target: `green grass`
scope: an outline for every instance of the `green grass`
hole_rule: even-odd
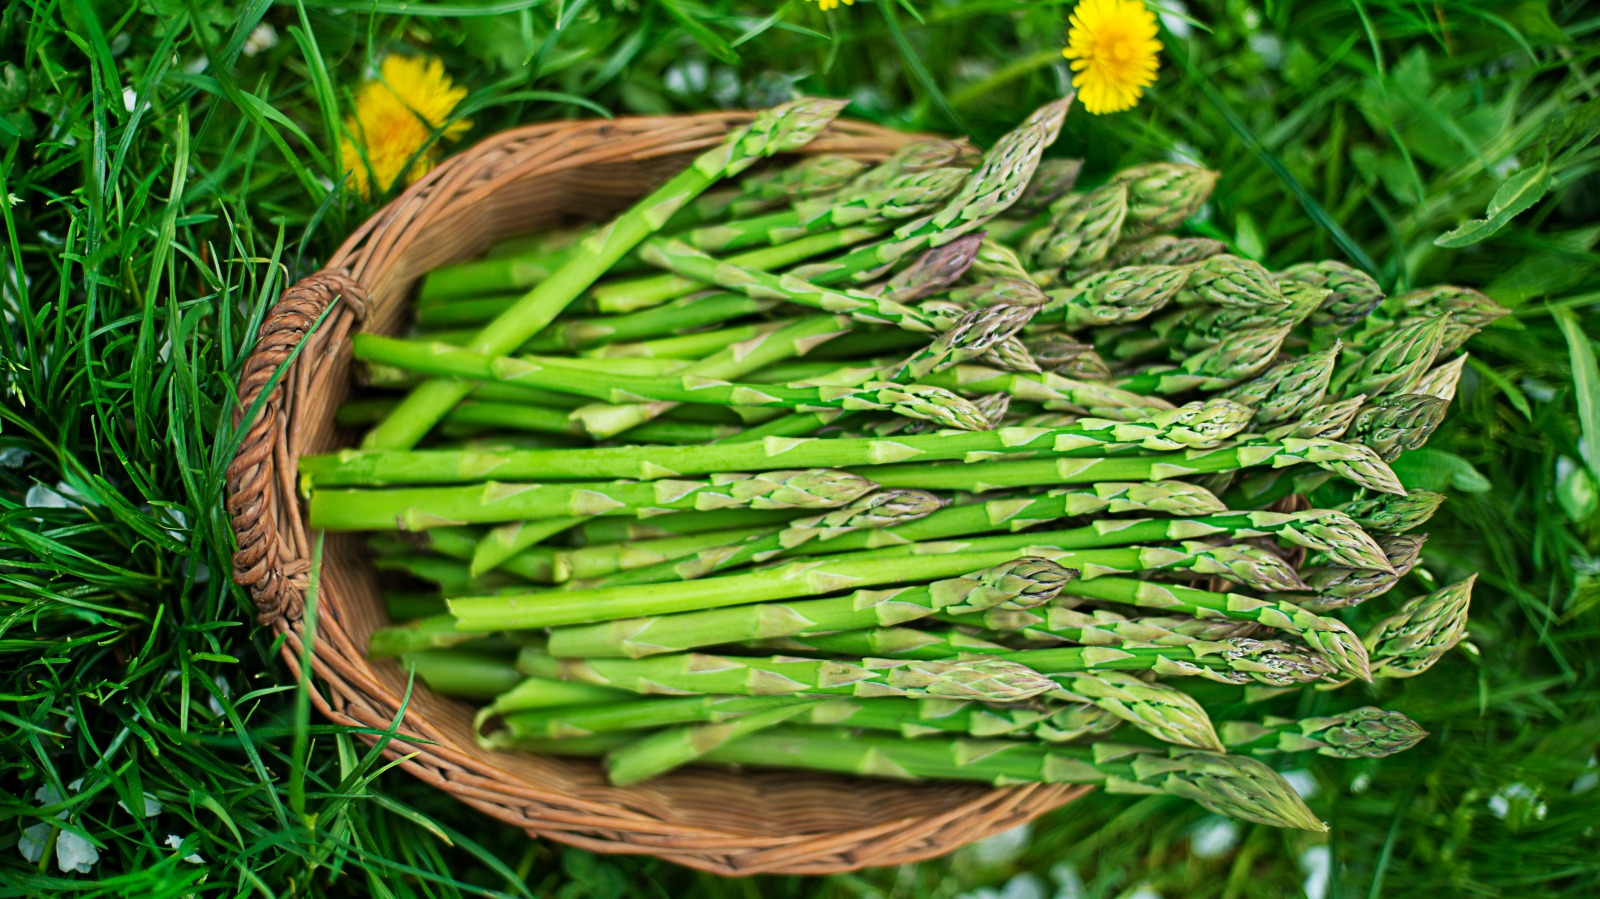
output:
[[[527,839],[394,772],[358,738],[316,719],[228,576],[231,535],[222,506],[235,380],[259,319],[288,282],[309,272],[375,207],[337,189],[337,127],[361,78],[384,52],[435,52],[472,92],[465,106],[477,138],[516,123],[595,114],[659,113],[772,103],[796,91],[854,98],[853,115],[899,127],[968,133],[985,143],[1068,83],[1059,51],[1068,4],[1035,0],[868,1],[824,15],[810,4],[680,0],[430,3],[18,0],[0,14],[0,105],[0,282],[5,314],[0,451],[0,895],[721,896],[953,897],[1008,885],[1011,894],[1116,897],[1147,884],[1164,897],[1295,896],[1320,851],[1335,859],[1325,896],[1579,896],[1600,893],[1594,759],[1600,732],[1600,383],[1594,360],[1600,297],[1600,156],[1581,120],[1600,104],[1600,15],[1579,0],[1190,2],[1188,37],[1167,33],[1162,81],[1141,106],[1117,117],[1073,116],[1056,153],[1085,155],[1092,173],[1181,151],[1226,174],[1201,228],[1272,264],[1331,256],[1367,266],[1391,289],[1445,280],[1481,286],[1518,312],[1468,345],[1475,360],[1425,475],[1454,483],[1412,588],[1481,570],[1469,645],[1420,679],[1371,690],[1435,732],[1419,749],[1383,762],[1306,761],[1329,838],[1243,827],[1220,852],[1196,851],[1195,829],[1215,835],[1214,819],[1180,802],[1098,796],[1038,822],[1012,853],[974,848],[933,863],[815,881],[777,878],[722,881],[648,859],[601,857]],[[1484,213],[1508,176],[1537,184],[1546,158],[1552,190],[1485,242],[1446,250],[1434,238]],[[90,874],[60,873],[53,849],[61,840],[99,852]],[[30,865],[16,843],[41,822],[46,854]],[[267,49],[247,40],[263,21],[279,38]]]

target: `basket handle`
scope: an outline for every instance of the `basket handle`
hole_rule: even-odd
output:
[[[275,437],[286,424],[284,384],[294,378],[294,368],[311,361],[297,357],[281,377],[275,377],[335,300],[342,297],[355,319],[365,318],[367,291],[344,272],[324,270],[311,274],[285,290],[260,327],[256,345],[245,361],[234,414],[235,430],[265,389],[271,388],[255,420],[251,422],[226,473],[228,505],[237,546],[233,559],[233,580],[250,592],[260,624],[272,624],[280,619],[295,620],[301,616],[308,563],[297,558],[286,565],[272,488],[279,475],[274,450],[282,444]]]

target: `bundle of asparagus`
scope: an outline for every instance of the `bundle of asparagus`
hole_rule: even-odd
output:
[[[962,142],[916,141],[876,166],[828,156],[755,170],[726,188],[705,191],[767,156],[799,149],[838,112],[839,103],[805,100],[767,111],[611,223],[512,241],[483,260],[432,272],[420,293],[417,332],[405,340],[358,334],[353,347],[374,393],[342,411],[345,423],[371,425],[361,448],[300,460],[312,527],[369,532],[380,567],[433,590],[390,593],[394,625],[372,637],[373,656],[403,656],[433,688],[487,701],[476,722],[485,747],[604,758],[615,783],[632,783],[692,762],[785,767],[903,778],[1100,784],[1117,791],[1182,795],[1220,813],[1287,827],[1323,827],[1268,762],[1287,752],[1377,758],[1412,746],[1426,734],[1402,713],[1366,707],[1330,711],[1328,690],[1355,680],[1417,676],[1463,638],[1472,578],[1411,597],[1360,636],[1350,626],[1415,568],[1426,535],[1415,534],[1444,497],[1406,488],[1387,464],[1427,441],[1452,400],[1464,357],[1449,354],[1504,311],[1473,290],[1440,286],[1387,298],[1368,275],[1328,260],[1271,271],[1212,240],[1171,233],[1205,202],[1216,174],[1170,162],[1136,166],[1080,191],[1076,161],[1040,161],[1061,127],[1069,101],[1045,106],[979,158]],[[1310,686],[1317,716],[1213,721],[1198,697],[1241,687],[1251,699]]]

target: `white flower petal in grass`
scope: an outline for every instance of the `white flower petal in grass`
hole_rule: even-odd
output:
[[[1024,824],[1017,827],[990,836],[968,845],[963,851],[973,861],[980,865],[998,865],[1010,861],[1025,847],[1031,834],[1031,826]]]
[[[1350,791],[1355,794],[1363,793],[1370,788],[1372,781],[1371,773],[1365,772],[1361,772],[1353,779],[1350,785]]]
[[[957,895],[957,899],[1049,899],[1048,886],[1042,878],[1033,873],[1023,873],[1012,878],[1000,888],[983,887]]]
[[[1318,785],[1310,772],[1304,769],[1296,769],[1282,772],[1282,775],[1303,799],[1310,799],[1318,793]]]
[[[1302,888],[1308,899],[1322,899],[1326,896],[1330,879],[1332,862],[1329,848],[1326,844],[1309,847],[1301,853],[1298,862],[1305,875]]]
[[[1123,894],[1119,899],[1165,899],[1159,892],[1149,885],[1141,885],[1130,892]]]
[[[214,716],[219,718],[225,716],[225,711],[215,694],[207,692],[207,705]],[[215,682],[217,690],[224,698],[229,698],[231,694],[231,688],[226,680],[218,678]]]
[[[17,844],[18,850],[29,863],[37,863],[43,855],[47,841],[53,828],[50,823],[40,823],[23,828]]]
[[[1238,843],[1240,834],[1237,823],[1221,816],[1212,815],[1196,824],[1190,834],[1191,853],[1200,859],[1211,859],[1219,857],[1231,851]]]
[[[11,446],[0,449],[0,466],[9,469],[20,469],[31,455],[27,450],[20,447]]]
[[[62,830],[57,837],[56,846],[56,861],[59,870],[64,873],[72,872],[85,874],[90,873],[94,865],[99,861],[100,855],[98,851],[87,839],[73,832]]]
[[[1164,28],[1173,36],[1180,39],[1189,37],[1193,32],[1193,27],[1189,20],[1189,11],[1185,3],[1175,1],[1162,4],[1161,9],[1157,14]]]
[[[243,49],[243,54],[249,58],[278,45],[278,34],[271,24],[261,23],[254,28],[246,40]]]
[[[165,842],[167,846],[175,850],[181,850],[185,841],[184,839],[175,834],[170,834]],[[204,864],[204,859],[197,853],[192,852],[182,857],[183,861],[193,864]]]
[[[1530,818],[1534,820],[1544,820],[1548,812],[1548,807],[1533,787],[1521,782],[1516,782],[1502,786],[1489,800],[1487,805],[1491,813],[1497,818],[1505,820],[1513,816],[1518,823],[1526,823]]]
[[[1056,890],[1051,899],[1087,899],[1088,891],[1075,865],[1069,862],[1061,862],[1051,867],[1049,874],[1051,880],[1056,886]]]
[[[1595,756],[1591,756],[1587,763],[1588,771],[1574,779],[1569,790],[1572,794],[1584,793],[1600,785],[1600,771],[1595,770],[1600,766],[1600,759]]]
[[[134,111],[138,103],[138,96],[135,90],[131,87],[125,87],[123,91],[123,103],[126,111],[130,113]]]
[[[153,794],[146,792],[141,797],[142,807],[140,813],[144,818],[152,817],[163,811],[163,807]],[[116,804],[131,814],[135,813],[120,799]]]

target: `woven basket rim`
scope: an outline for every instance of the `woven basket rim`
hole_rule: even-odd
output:
[[[754,113],[718,112],[698,115],[543,123],[500,132],[445,161],[356,228],[322,268],[288,288],[264,320],[240,381],[234,424],[256,410],[227,475],[227,503],[237,540],[233,578],[250,593],[262,621],[284,637],[282,655],[292,677],[300,676],[302,657],[312,664],[311,702],[332,722],[383,732],[401,707],[389,671],[366,659],[361,638],[361,561],[331,539],[317,588],[316,636],[308,654],[302,617],[313,542],[298,504],[295,458],[332,433],[331,413],[348,382],[349,335],[360,328],[394,327],[422,270],[481,254],[489,238],[472,231],[502,199],[596,171],[630,173],[637,184],[662,179],[651,170],[712,145]],[[994,789],[957,785],[846,781],[872,810],[900,795],[922,804],[948,793],[952,798],[939,810],[815,832],[760,835],[663,817],[658,800],[620,803],[539,787],[506,753],[488,754],[453,738],[449,725],[431,720],[414,705],[404,709],[398,737],[383,750],[408,772],[498,819],[541,837],[602,853],[650,854],[694,868],[729,875],[762,873],[821,874],[923,860],[1020,824],[1088,792],[1084,786],[1032,785]],[[803,151],[879,159],[913,136],[842,118]],[[692,778],[735,793],[781,782],[770,773],[693,769],[667,778]],[[788,791],[798,783],[837,793],[840,778],[791,772],[780,779]],[[530,212],[509,200],[494,213],[513,220]]]

